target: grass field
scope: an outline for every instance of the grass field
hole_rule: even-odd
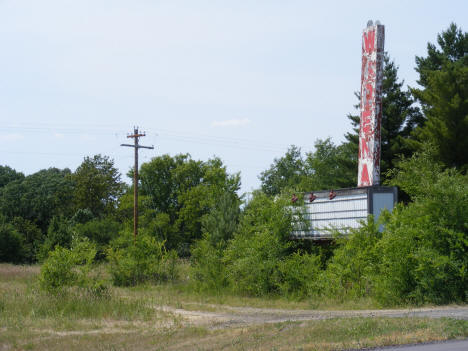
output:
[[[372,302],[366,301],[343,305],[330,302],[320,303],[307,301],[291,302],[280,299],[254,299],[231,296],[208,296],[192,293],[185,287],[169,285],[128,288],[112,288],[109,297],[95,298],[72,292],[61,296],[49,296],[38,290],[37,279],[39,266],[25,266],[0,265],[0,350],[221,350],[335,350],[468,337],[468,321],[451,319],[407,318],[336,318],[305,321],[289,321],[274,323],[254,323],[232,324],[209,319],[201,321],[161,308],[169,305],[174,309],[213,311],[223,310],[230,306],[281,308],[294,310],[301,309],[327,309],[331,310],[372,307]]]

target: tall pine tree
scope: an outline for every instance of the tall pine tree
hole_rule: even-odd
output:
[[[468,168],[468,46],[468,33],[464,32],[453,23],[447,29],[437,36],[438,47],[428,42],[427,57],[416,57],[416,70],[420,75],[418,83],[422,88],[412,90],[413,94],[421,104],[425,119],[424,124],[415,130],[416,141],[411,144],[416,149],[420,148],[425,143],[429,142],[434,146],[439,160],[447,167],[455,167],[466,172]]]

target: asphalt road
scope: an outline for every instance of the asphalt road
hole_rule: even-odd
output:
[[[380,351],[378,350],[385,351],[468,351],[468,339],[464,340],[450,341],[439,343],[424,344],[404,346],[406,345],[398,346],[388,347],[372,349],[367,349],[365,350]]]

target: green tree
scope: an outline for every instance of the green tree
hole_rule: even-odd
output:
[[[301,154],[301,149],[296,146],[291,145],[284,156],[280,158],[275,158],[273,163],[270,168],[262,172],[259,177],[261,181],[261,189],[265,194],[274,196],[280,194],[283,189],[287,187],[294,187],[301,183],[300,182],[305,174],[303,158]]]
[[[328,138],[324,140],[317,140],[315,143],[315,150],[306,154],[306,158],[304,164],[305,176],[303,176],[300,187],[302,191],[320,190],[334,188],[350,187],[355,186],[357,175],[357,153],[347,144],[336,145]]]
[[[24,262],[33,263],[37,261],[39,249],[42,244],[44,240],[44,236],[42,232],[38,226],[33,222],[29,220],[25,219],[21,217],[15,217],[11,222],[15,229],[20,235],[22,239],[23,252]]]
[[[4,217],[0,215],[0,262],[20,263],[24,260],[24,255],[23,238],[22,237],[11,223],[8,223]]]
[[[53,251],[56,246],[59,246],[67,249],[71,247],[73,236],[72,226],[69,220],[63,217],[55,216],[50,222],[44,242],[41,246],[38,253],[38,259],[41,261],[45,260],[48,256],[49,252]]]
[[[70,216],[72,212],[73,183],[70,177],[71,173],[69,169],[62,170],[55,168],[48,168],[50,169],[41,170],[22,179],[21,178],[10,182],[2,188],[0,188],[0,210],[10,221],[15,217],[20,217],[35,222],[43,232],[45,232],[53,216]]]
[[[262,183],[261,187],[264,193],[268,195],[278,195],[285,189],[301,192],[334,188],[350,187],[354,185],[356,181],[357,167],[357,154],[349,144],[335,145],[330,138],[323,140],[318,139],[315,143],[315,151],[306,153],[305,158],[301,155],[301,150],[295,146],[291,146],[284,156],[275,160],[268,170],[261,173],[260,179]]]
[[[228,284],[226,273],[226,268],[223,259],[224,251],[229,241],[237,230],[240,212],[239,206],[240,202],[238,198],[228,193],[223,193],[218,200],[214,207],[203,219],[202,224],[203,238],[195,243],[191,249],[192,255],[192,272],[198,289],[219,292],[222,288],[226,288]]]
[[[121,224],[118,222],[108,217],[104,217],[106,218],[98,219],[99,218],[92,219],[84,223],[78,223],[73,226],[72,231],[80,237],[85,237],[87,238],[96,245],[97,252],[98,254],[97,258],[102,259],[105,257],[105,252],[109,244],[113,239],[117,237],[118,233],[121,228]]]
[[[124,186],[120,179],[120,174],[114,165],[114,161],[107,156],[96,155],[92,157],[86,157],[79,167],[76,170],[72,176],[75,186],[73,196],[75,207],[77,209],[88,209],[97,217],[113,214],[117,207],[118,200],[123,193]]]
[[[173,156],[165,155],[154,158],[149,162],[142,165],[140,173],[141,193],[145,198],[143,211],[145,220],[161,237],[161,229],[171,234],[163,235],[167,240],[166,245],[168,249],[177,249],[180,255],[188,255],[191,244],[202,237],[202,222],[205,216],[215,207],[218,200],[223,194],[227,193],[236,198],[240,185],[240,174],[229,175],[220,158],[214,158],[205,162],[194,160],[187,154]]]
[[[404,81],[399,81],[398,76],[398,66],[390,58],[386,52],[384,59],[383,77],[382,88],[382,111],[381,134],[381,173],[384,177],[388,170],[394,168],[398,155],[410,156],[412,150],[408,145],[407,140],[411,138],[411,132],[419,125],[423,123],[423,118],[419,110],[414,104],[414,100],[409,89],[403,89]],[[355,174],[357,174],[357,158],[359,146],[359,132],[360,116],[349,114],[348,117],[351,121],[353,128],[352,132],[348,132],[345,136],[353,152],[356,156],[356,165]],[[358,103],[355,107],[359,109],[360,105]],[[356,95],[360,101],[360,96]]]
[[[456,167],[465,171],[468,167],[468,140],[466,136],[468,132],[468,33],[464,32],[452,23],[447,30],[438,35],[437,39],[439,48],[429,42],[427,57],[416,57],[416,70],[420,75],[418,83],[423,87],[419,89],[413,89],[413,94],[421,104],[425,119],[425,123],[415,131],[417,141],[412,144],[417,150],[421,150],[422,144],[428,142],[435,146],[438,158],[447,167]]]
[[[6,185],[11,182],[15,180],[20,180],[24,178],[24,176],[21,172],[17,172],[13,169],[8,166],[0,166],[0,188],[4,187]]]
[[[178,194],[192,185],[196,185],[200,183],[201,174],[199,167],[200,163],[191,159],[188,154],[180,154],[172,157],[168,154],[153,158],[150,162],[142,164],[139,174],[140,178],[142,195],[148,196],[149,206],[158,213],[166,213],[170,216],[171,222],[175,222],[180,205],[178,202]]]
[[[456,23],[451,23],[448,28],[448,29],[437,35],[437,42],[439,47],[429,42],[427,45],[427,57],[416,56],[416,71],[420,74],[418,84],[426,89],[430,83],[430,76],[432,71],[441,71],[447,62],[456,62],[460,60],[466,60],[468,49],[468,34],[457,27]]]
[[[240,199],[232,194],[228,193],[222,193],[212,209],[202,220],[202,231],[208,237],[211,244],[215,246],[219,244],[222,246],[226,245],[229,239],[231,239],[235,231],[237,230],[240,213]]]

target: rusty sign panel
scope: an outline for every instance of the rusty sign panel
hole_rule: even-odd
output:
[[[380,179],[381,128],[382,108],[382,91],[383,69],[384,45],[384,26],[378,23],[374,24],[370,20],[367,27],[363,32],[362,44],[361,100],[360,109],[359,157],[358,178],[358,187],[379,185]]]
[[[332,199],[330,196],[330,191],[321,191],[304,194],[304,204],[301,206],[292,206],[293,214],[293,228],[292,237],[298,239],[310,239],[315,240],[330,239],[335,231],[344,235],[348,234],[351,229],[360,227],[371,213],[377,221],[382,210],[387,209],[391,212],[397,200],[397,187],[391,187],[373,186],[371,187],[366,187],[338,189],[334,191],[335,195]]]

